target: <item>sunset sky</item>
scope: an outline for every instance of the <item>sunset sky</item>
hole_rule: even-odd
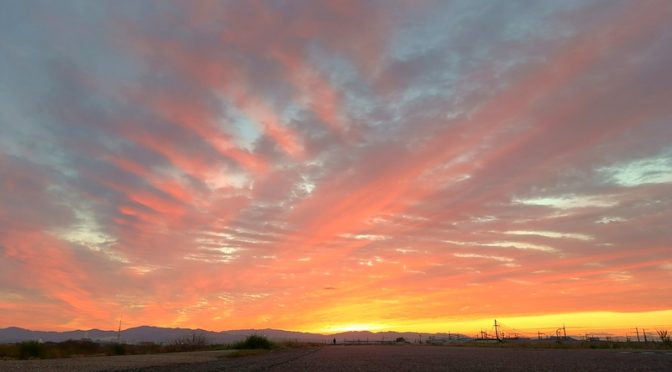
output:
[[[254,1],[0,1],[0,327],[15,326],[42,330],[115,329],[121,316],[124,328],[142,325],[211,329],[272,328],[328,333],[355,329],[475,333],[492,325],[493,317],[521,330],[567,326],[574,331],[672,327],[672,1],[538,1],[404,1]]]

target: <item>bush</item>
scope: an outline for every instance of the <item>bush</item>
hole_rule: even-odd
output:
[[[206,348],[208,344],[208,341],[205,335],[201,334],[193,333],[190,335],[186,336],[173,340],[169,346],[168,344],[168,351],[186,351],[201,350]]]
[[[668,335],[668,331],[666,330],[657,330],[657,332],[660,338],[662,343],[667,346],[672,346],[672,338]]]
[[[0,344],[0,360],[11,359],[17,359],[19,356],[19,350],[18,345],[14,344]]]
[[[126,345],[121,343],[114,343],[112,346],[112,354],[115,355],[125,355],[126,353]]]
[[[36,341],[25,341],[27,342],[22,342],[18,344],[19,352],[19,359],[26,359],[39,358],[43,356],[44,352],[44,347],[40,342]]]
[[[312,348],[321,346],[325,345],[323,343],[311,342],[307,341],[289,340],[285,340],[283,341],[274,343],[274,347],[288,349],[306,348],[310,347]]]
[[[249,336],[243,341],[233,344],[231,348],[236,349],[270,349],[273,347],[273,343],[264,336],[254,335]]]
[[[68,340],[63,342],[55,343],[49,342],[44,344],[45,349],[47,350],[49,355],[46,355],[42,357],[66,357],[86,355],[95,355],[103,352],[100,344],[89,340]]]

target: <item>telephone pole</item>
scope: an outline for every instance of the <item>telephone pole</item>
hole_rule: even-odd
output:
[[[645,329],[641,330],[643,331],[644,341],[646,343],[648,342],[646,333]]]
[[[499,335],[499,328],[498,330],[499,324],[498,326],[497,321],[495,318],[494,322],[494,326],[496,334],[496,337],[497,341],[501,341]]]
[[[121,334],[122,316],[124,315],[120,315],[119,322],[117,338],[117,343],[120,343]]]
[[[640,341],[639,331],[638,328],[636,328],[637,338],[637,342],[641,342]]]

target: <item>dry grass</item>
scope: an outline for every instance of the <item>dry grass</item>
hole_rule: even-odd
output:
[[[270,350],[266,349],[244,349],[242,350],[237,350],[227,354],[223,357],[228,358],[237,358],[253,356],[264,354],[270,352]]]

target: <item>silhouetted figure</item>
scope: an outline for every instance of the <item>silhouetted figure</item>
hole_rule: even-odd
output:
[[[334,346],[336,344],[336,340],[334,337],[333,342]]]

